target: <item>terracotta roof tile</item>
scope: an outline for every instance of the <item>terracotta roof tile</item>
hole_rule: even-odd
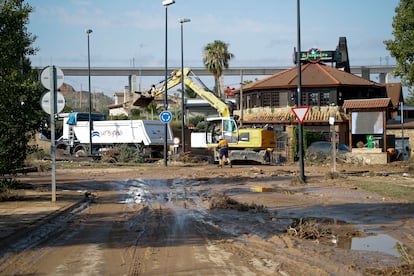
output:
[[[350,100],[345,100],[342,106],[343,108],[350,109],[371,108],[385,108],[389,106],[391,102],[391,98],[380,98],[376,99],[370,99]]]
[[[327,65],[320,63],[313,64],[312,62],[301,66],[302,78],[302,87],[327,87],[350,86],[372,86],[377,85],[376,83]],[[293,67],[258,81],[243,86],[243,91],[282,88],[293,88],[297,87],[298,80],[297,77],[297,67]]]

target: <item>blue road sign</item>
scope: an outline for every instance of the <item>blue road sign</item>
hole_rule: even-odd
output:
[[[172,119],[172,113],[168,111],[162,111],[159,116],[161,122],[165,123],[169,123]]]

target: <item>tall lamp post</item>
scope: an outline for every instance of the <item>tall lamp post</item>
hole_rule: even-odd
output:
[[[186,152],[185,151],[185,115],[184,117],[185,111],[185,99],[184,94],[185,89],[184,84],[184,62],[183,33],[183,24],[191,21],[190,19],[186,18],[181,18],[180,17],[179,22],[181,25],[181,78],[182,104],[182,134],[181,132],[182,153]]]
[[[88,57],[88,82],[89,102],[89,156],[93,155],[92,154],[92,132],[93,128],[92,123],[92,115],[91,117],[92,110],[92,106],[91,87],[91,80],[90,61],[90,35],[92,32],[91,28],[86,30],[87,37]]]
[[[298,75],[297,98],[297,102],[298,106],[302,106],[302,77],[301,64],[300,55],[301,49],[300,14],[300,0],[297,0],[297,49],[296,58],[298,66]],[[301,124],[298,125],[299,129],[298,137],[299,141],[298,145],[299,161],[299,171],[300,169],[299,175],[301,182],[305,183],[306,179],[306,177],[304,171],[304,167],[303,144],[303,124],[299,123]]]
[[[165,8],[165,79],[164,100],[164,111],[168,111],[168,84],[167,86],[168,78],[168,64],[167,60],[168,56],[168,45],[167,41],[168,35],[167,28],[168,30],[168,6],[173,4],[176,2],[173,0],[165,0],[161,2],[163,3],[162,4]],[[168,141],[168,126],[166,122],[164,129],[164,165],[166,168],[167,164],[167,157],[168,151],[167,153]]]

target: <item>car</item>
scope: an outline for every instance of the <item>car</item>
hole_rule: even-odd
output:
[[[305,156],[306,159],[313,160],[322,159],[326,159],[332,156],[332,143],[327,141],[316,141],[318,142],[313,142],[307,149]],[[346,154],[350,152],[350,150],[348,146],[344,144],[338,143],[337,146],[337,156],[340,157],[345,157]]]

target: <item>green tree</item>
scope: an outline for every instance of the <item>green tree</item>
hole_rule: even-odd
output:
[[[41,116],[40,97],[43,90],[37,79],[37,72],[32,71],[29,56],[35,54],[36,49],[31,46],[35,38],[27,30],[28,17],[32,9],[29,5],[25,4],[23,0],[0,0],[0,89],[1,93],[0,110],[0,175],[11,174],[18,168],[22,167],[25,159],[31,148],[28,146],[28,142],[36,130],[39,126]]]
[[[224,43],[225,42],[219,40],[215,40],[215,41],[206,45],[204,49],[203,58],[203,62],[207,70],[211,72],[214,76],[216,82],[217,92],[217,96],[221,97],[223,90],[222,80],[222,76],[223,70],[229,68],[229,61],[235,56],[228,51],[228,44]]]
[[[394,72],[395,76],[399,76],[404,86],[412,87],[414,83],[414,7],[414,1],[410,0],[400,0],[399,6],[395,10],[396,14],[393,19],[393,33],[394,39],[386,40],[384,42],[388,51],[390,51],[391,56],[395,57],[397,62],[397,66]]]
[[[154,114],[158,115],[158,107],[156,101],[153,100],[147,107],[146,109],[149,113],[151,115],[151,119],[154,119]]]

